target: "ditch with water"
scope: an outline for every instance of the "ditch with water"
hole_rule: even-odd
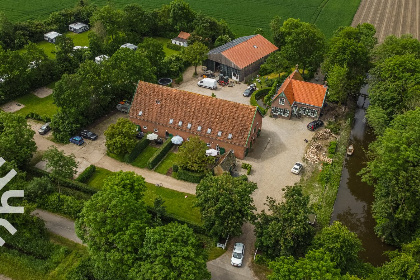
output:
[[[368,262],[375,266],[379,266],[389,259],[383,254],[385,251],[394,250],[395,248],[384,243],[375,235],[374,231],[375,221],[372,216],[371,210],[371,206],[374,199],[373,194],[373,187],[361,181],[361,177],[356,174],[366,165],[368,145],[376,139],[373,132],[366,124],[365,111],[369,104],[369,100],[362,95],[367,93],[367,85],[361,91],[361,96],[359,96],[355,113],[354,123],[351,131],[350,142],[354,147],[354,154],[346,157],[344,164],[337,196],[335,203],[331,221],[337,220],[347,226],[351,231],[356,233],[362,242],[364,250],[360,255],[363,260]]]

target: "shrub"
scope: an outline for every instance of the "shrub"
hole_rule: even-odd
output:
[[[47,122],[51,122],[51,118],[47,116],[41,115],[40,115],[37,113],[31,112],[26,115],[26,119],[28,119],[28,118],[40,121]]]
[[[128,154],[124,157],[124,161],[128,162],[129,163],[133,162],[141,153],[149,144],[151,142],[146,138],[148,137],[143,137],[140,141],[139,140],[133,149],[130,154]]]
[[[173,145],[171,138],[168,138],[162,145],[162,147],[156,151],[152,157],[149,160],[147,164],[147,165],[149,169],[153,169],[166,155],[172,147]]]
[[[91,165],[85,169],[78,177],[76,180],[76,181],[80,182],[85,183],[90,179],[96,170],[96,166],[95,165]]]
[[[48,195],[54,192],[54,187],[51,182],[50,178],[48,176],[45,176],[41,177],[36,177],[31,180],[25,187],[24,192],[25,190],[25,198],[26,198],[30,201],[36,202],[43,198],[46,195]]]
[[[175,164],[173,166],[173,172],[178,172],[179,168],[179,166]]]
[[[334,141],[330,142],[330,144],[328,150],[328,154],[330,155],[334,155],[336,151],[337,143],[337,141]]]
[[[45,197],[43,201],[39,203],[39,207],[46,210],[57,213],[65,215],[71,217],[72,219],[76,219],[78,214],[82,211],[84,204],[84,200],[78,200],[73,197],[56,193],[54,193],[46,197]]]
[[[326,128],[330,129],[332,133],[337,134],[340,132],[341,127],[339,122],[333,121],[328,121],[327,126],[326,124]]]
[[[180,84],[183,80],[183,74],[182,73],[175,79],[175,83]]]
[[[170,49],[177,51],[181,51],[183,47],[175,44],[173,44],[170,42],[169,41],[166,45],[167,48]]]
[[[198,173],[196,172],[192,172],[187,170],[181,169],[183,168],[178,168],[177,175],[177,179],[178,179],[194,183],[198,183],[202,180],[201,179],[205,177],[205,173],[203,172]]]
[[[252,167],[252,165],[247,163],[242,163],[242,169],[246,169],[247,171],[247,175],[250,175]]]

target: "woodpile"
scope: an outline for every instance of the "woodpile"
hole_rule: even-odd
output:
[[[316,140],[327,140],[333,137],[337,138],[337,136],[332,133],[330,129],[325,129],[323,130],[318,132],[314,135],[313,139]]]
[[[319,163],[320,161],[329,163],[331,164],[332,163],[332,159],[324,155],[326,154],[321,152],[323,147],[319,142],[313,142],[307,151],[304,157],[306,160],[312,163]]]

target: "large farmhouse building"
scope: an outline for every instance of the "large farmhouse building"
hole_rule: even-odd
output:
[[[277,91],[276,95],[272,98],[271,113],[271,117],[281,117],[290,119],[293,116],[308,116],[314,118],[319,117],[324,104],[327,93],[327,88],[326,86],[304,81],[298,70],[295,70],[292,74],[288,76]]]
[[[137,88],[130,110],[129,116],[131,121],[140,127],[143,132],[148,133],[154,132],[162,138],[169,134],[182,136],[185,141],[190,137],[195,136],[199,136],[210,148],[228,151],[233,150],[236,157],[242,159],[246,156],[250,148],[254,144],[262,126],[262,116],[256,107],[212,97],[198,94],[163,86],[140,81]]]
[[[257,34],[258,35],[253,35],[241,37],[209,51],[208,58],[205,62],[207,69],[214,71],[218,71],[228,77],[238,81],[243,81],[254,74],[258,72],[260,67],[264,62],[268,55],[279,49],[261,35]]]

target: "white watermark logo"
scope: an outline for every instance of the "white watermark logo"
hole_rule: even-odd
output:
[[[24,213],[24,207],[16,207],[8,205],[8,199],[11,197],[24,197],[24,190],[11,190],[4,192],[1,196],[0,214],[9,213]],[[0,179],[0,192],[3,187],[13,179],[17,173],[13,168],[8,174]],[[10,234],[14,235],[17,231],[7,220],[0,218],[0,226],[4,227]],[[6,161],[0,156],[0,168]],[[4,245],[5,241],[0,237],[0,246]]]

